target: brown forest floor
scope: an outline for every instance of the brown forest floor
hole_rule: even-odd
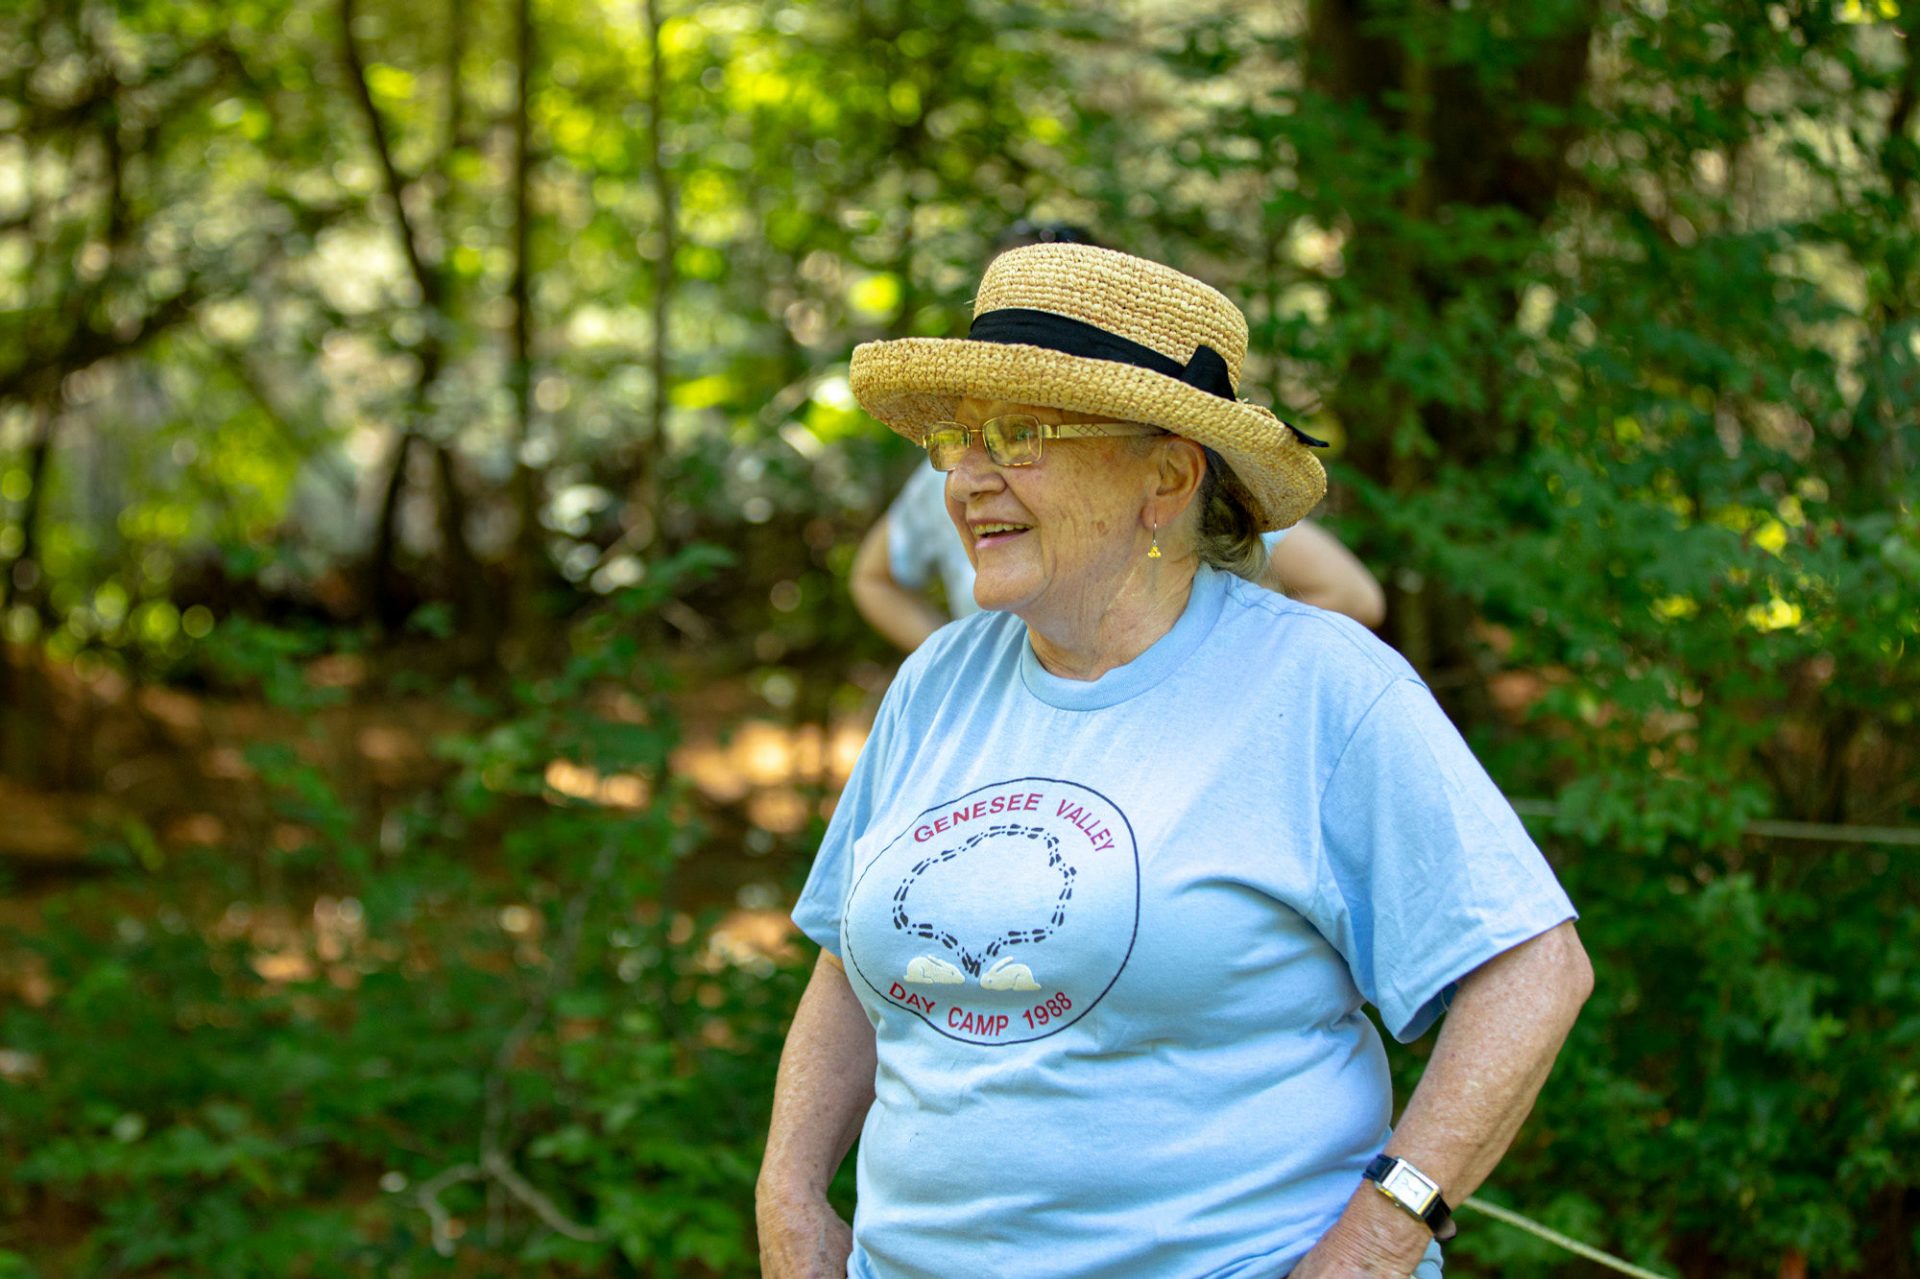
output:
[[[114,673],[78,674],[74,667],[24,659],[14,652],[0,705],[13,768],[0,774],[0,924],[31,933],[44,902],[73,884],[103,874],[94,850],[105,842],[134,846],[157,865],[188,849],[217,848],[264,859],[300,843],[303,832],[277,819],[247,756],[252,746],[285,744],[322,769],[347,801],[371,823],[398,802],[443,777],[449,768],[436,754],[436,740],[475,726],[448,698],[370,695],[356,661],[329,657],[308,668],[308,683],[343,689],[343,703],[309,715],[277,709],[260,701],[133,684]],[[673,701],[683,727],[671,772],[690,786],[694,816],[706,837],[675,878],[673,909],[726,911],[716,943],[764,952],[785,946],[790,936],[785,899],[802,867],[804,834],[816,815],[826,816],[867,733],[870,710],[815,724],[780,717],[740,679],[716,679],[701,671]],[[282,904],[252,911],[263,957],[323,949],[327,902],[315,901],[313,919]],[[554,760],[545,773],[554,792],[619,808],[644,805],[647,789],[640,778],[598,775],[570,761]],[[50,993],[0,955],[0,997],[42,1002]],[[137,915],[138,882],[127,882],[128,910]]]

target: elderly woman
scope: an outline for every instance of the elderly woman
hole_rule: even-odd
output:
[[[1292,524],[1320,498],[1325,477],[1298,432],[1234,395],[1248,331],[1236,307],[1209,287],[1157,264],[1085,245],[1039,245],[1002,254],[987,270],[969,337],[869,343],[854,353],[852,386],[869,412],[926,447],[975,565],[979,614],[942,629],[902,666],[834,816],[794,918],[823,949],[783,1053],[758,1201],[764,1273],[777,1279],[959,1279],[974,1276],[1438,1276],[1449,1211],[1485,1179],[1519,1128],[1592,981],[1567,899],[1539,853],[1411,667],[1358,625],[1259,588],[1263,530]],[[1403,1041],[1447,1015],[1424,1076],[1395,1127],[1386,1055],[1365,1004]],[[857,1209],[851,1230],[827,1204],[827,1183],[858,1136]]]

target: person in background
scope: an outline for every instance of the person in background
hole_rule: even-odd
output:
[[[909,653],[947,622],[979,611],[973,595],[974,570],[946,509],[943,475],[924,465],[914,473],[889,508],[865,535],[854,560],[849,589],[857,610],[875,630]],[[1367,567],[1331,533],[1305,520],[1291,528],[1265,534],[1270,562],[1260,584],[1304,603],[1343,614],[1376,629],[1385,617],[1385,594]],[[1070,223],[1019,221],[1012,226],[997,246],[1001,251],[1033,244],[1083,244],[1099,246],[1089,232]],[[945,609],[927,596],[926,587],[937,578],[944,589]]]

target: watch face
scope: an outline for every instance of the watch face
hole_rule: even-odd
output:
[[[1406,1162],[1396,1162],[1379,1182],[1382,1190],[1418,1215],[1424,1215],[1438,1193],[1438,1186]]]

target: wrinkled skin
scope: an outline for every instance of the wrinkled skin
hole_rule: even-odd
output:
[[[1088,679],[1139,654],[1178,618],[1193,576],[1192,531],[1182,523],[1205,465],[1198,446],[1176,437],[1096,438],[1049,441],[1038,465],[1008,468],[995,464],[977,441],[947,478],[947,507],[976,570],[975,599],[982,608],[1014,613],[1028,625],[1037,654],[1056,673]],[[959,403],[955,418],[970,428],[999,413],[1026,412],[1052,423],[1090,419],[1044,406],[967,399]],[[1155,559],[1146,555],[1157,526],[1163,554]],[[994,524],[1022,525],[1023,532],[992,532]]]

